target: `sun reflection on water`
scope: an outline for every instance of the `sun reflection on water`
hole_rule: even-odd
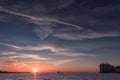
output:
[[[37,75],[38,73],[36,71],[33,75],[33,80],[37,80]]]

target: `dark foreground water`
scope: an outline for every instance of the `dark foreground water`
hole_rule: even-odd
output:
[[[106,74],[92,73],[62,73],[64,74],[56,73],[41,73],[36,75],[31,73],[0,73],[0,80],[120,80],[120,74]]]

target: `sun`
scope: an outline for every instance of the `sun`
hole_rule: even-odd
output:
[[[35,68],[34,67],[33,72],[37,73],[38,71],[39,70]]]

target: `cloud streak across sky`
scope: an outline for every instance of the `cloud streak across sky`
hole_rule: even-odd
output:
[[[79,30],[79,29],[82,29],[82,27],[78,25],[72,24],[71,23],[68,23],[53,18],[49,18],[49,17],[39,17],[39,18],[33,17],[34,16],[26,15],[27,14],[17,13],[17,12],[14,12],[7,9],[4,9],[3,7],[0,7],[0,11],[5,12],[5,13],[8,13],[13,15],[16,15],[21,17],[24,17],[31,20],[29,20],[30,22],[37,24],[37,25],[41,26],[42,25],[44,26],[44,25],[48,25],[48,27],[46,28],[46,30],[47,30],[47,28],[51,29],[49,27],[53,27],[53,26],[56,23],[62,24],[67,26],[70,26],[73,27]],[[45,35],[40,36],[41,39],[47,36]],[[50,31],[44,31],[48,33],[48,35],[51,33]],[[38,33],[38,30],[37,31],[35,30],[35,32],[37,32]],[[50,24],[47,24],[50,23]],[[53,24],[52,23],[53,23]],[[52,26],[51,25],[52,25]],[[45,26],[46,27],[46,26]],[[44,33],[44,32],[43,32]],[[41,34],[40,34],[41,35]]]
[[[56,69],[66,69],[66,65],[70,65],[72,69],[76,70],[81,64],[84,66],[90,66],[86,64],[90,64],[92,65],[93,63],[97,65],[101,62],[104,61],[109,61],[114,64],[117,64],[119,60],[120,44],[120,16],[119,18],[120,10],[120,1],[116,0],[99,0],[101,1],[95,0],[56,0],[25,0],[0,0],[0,61],[1,59],[0,65],[2,62],[6,64],[6,62],[10,60],[12,62],[16,64],[20,61],[20,65],[22,63],[26,65],[37,64],[35,63],[43,64],[43,67],[46,67],[48,63],[51,70],[54,66],[55,68]],[[9,60],[5,60],[8,59],[9,57]],[[112,56],[113,58],[110,57]]]
[[[69,23],[64,22],[53,18],[45,17],[41,17],[37,18],[29,15],[24,14],[11,11],[7,9],[3,9],[5,8],[0,7],[0,11],[15,15],[27,18],[28,19],[29,19],[28,21],[33,23],[37,25],[38,25],[34,30],[34,31],[38,36],[39,37],[42,39],[47,38],[50,34],[54,33],[54,30],[52,28],[55,26],[57,26],[56,23],[63,24],[63,25],[73,27],[73,29],[82,31],[77,33],[73,33],[70,31],[68,31],[72,33],[68,33],[60,32],[53,35],[53,36],[64,39],[75,40],[90,39],[105,37],[115,37],[119,36],[118,37],[120,36],[119,33],[120,32],[107,32],[105,33],[97,32],[90,30],[84,29],[83,27]],[[79,36],[74,36],[77,35]]]
[[[32,51],[36,51],[49,50],[54,54],[51,55],[60,55],[73,57],[86,56],[96,56],[92,54],[80,53],[70,53],[70,51],[71,50],[67,49],[61,47],[61,49],[59,46],[59,48],[52,46],[47,45],[49,46],[45,45],[47,46],[17,46],[9,44],[4,43],[0,43],[1,44],[9,47],[17,50],[23,50]],[[16,54],[13,52],[3,52],[6,54]],[[32,57],[32,55],[28,55],[29,58],[30,57]],[[23,55],[20,55],[24,57],[26,56],[27,56],[27,55],[24,56],[24,53]],[[36,59],[40,59],[37,57],[36,55]],[[15,56],[15,58],[17,57],[19,56]],[[34,54],[33,57],[34,59]],[[44,59],[44,58],[43,57],[43,59]]]

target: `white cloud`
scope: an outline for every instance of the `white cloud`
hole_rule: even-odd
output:
[[[64,33],[57,33],[52,36],[54,36],[62,39],[71,40],[80,40],[89,39],[93,39],[105,37],[119,37],[120,35],[120,33],[118,32],[104,32],[106,33],[102,32],[104,33],[100,32],[96,32],[91,30],[86,30],[82,32],[78,32]]]
[[[53,65],[58,66],[62,66],[60,65],[66,64],[70,62],[73,62],[78,59],[72,58],[72,59],[68,59],[60,60],[53,62]]]
[[[66,49],[61,48],[57,48],[53,46],[46,45],[40,46],[18,46],[4,43],[0,42],[0,44],[13,48],[17,50],[23,50],[36,51],[47,50],[51,50],[53,52],[64,51]]]
[[[0,44],[13,48],[18,49],[21,47],[13,45],[0,42]]]
[[[48,15],[41,16],[39,17],[40,16],[37,17],[29,15],[28,14],[30,13],[25,14],[24,15],[25,11],[22,13],[20,12],[19,14],[17,10],[10,11],[13,9],[10,10],[6,8],[2,7],[0,7],[0,11],[3,12],[9,13],[10,14],[15,15],[26,18],[26,19],[28,22],[29,23],[33,23],[37,25],[33,31],[37,34],[38,37],[42,40],[46,38],[51,35],[56,37],[68,40],[77,40],[90,39],[94,39],[104,37],[119,37],[120,35],[119,35],[120,33],[118,32],[108,32],[104,33],[100,32],[96,32],[91,30],[83,30],[84,28],[78,25],[73,24],[66,22],[63,21],[56,18],[57,17],[52,17]],[[56,27],[57,25],[56,23],[62,24],[66,26],[74,27],[77,31],[78,28],[78,30],[82,30],[85,32],[80,32],[76,33],[74,30],[74,32],[66,33],[68,32],[64,33],[63,33],[59,31],[55,31],[55,34],[54,31],[53,27]],[[58,1],[58,9],[61,8],[65,8],[71,4],[72,4],[73,0],[68,1],[66,0],[62,0]],[[109,8],[109,6],[100,8],[96,8],[92,10],[92,12],[96,12],[97,11],[98,13],[100,9],[100,11],[107,10],[111,10],[115,8],[116,8],[120,7],[118,5],[114,7],[113,6]],[[83,2],[85,1],[83,1],[80,5],[82,5],[88,3],[88,1]],[[91,21],[89,22],[93,21],[91,22],[94,23],[94,21],[98,21],[100,20],[88,20],[88,22]],[[101,23],[99,22],[96,24]],[[16,4],[15,6],[17,6]],[[113,23],[113,20],[112,21]]]
[[[85,56],[92,56],[90,57],[95,56],[97,56],[93,54],[83,53],[76,53],[64,52],[60,52],[53,55],[61,55],[70,57],[74,57]]]
[[[20,53],[5,51],[0,51],[0,55],[3,55],[1,56],[6,55],[11,55],[11,54],[13,55],[8,58],[14,58],[12,59],[17,58],[30,58],[40,60],[48,60],[51,58],[47,58],[41,57],[37,55],[33,54],[28,54]],[[31,46],[25,46],[27,47],[21,46],[17,46],[13,45],[0,42],[0,44],[7,46],[11,48],[13,48],[17,50],[23,50],[36,51],[44,50],[49,49],[52,51],[58,51],[54,48],[49,46],[40,46],[42,47],[38,46],[37,47]]]
[[[29,58],[37,60],[50,60],[50,58],[44,58],[34,54],[27,54],[21,53],[17,53],[17,55],[14,55],[7,58],[13,59],[20,58]]]
[[[34,30],[38,35],[41,39],[43,39],[47,37],[52,33],[53,33],[53,31],[52,27],[54,27],[56,23],[62,24],[68,26],[73,27],[79,30],[83,29],[81,26],[69,23],[56,19],[52,17],[44,16],[40,17],[36,17],[21,13],[19,13],[6,9],[2,7],[0,7],[0,11],[3,12],[4,12],[14,15],[20,16],[26,18],[27,21],[28,19],[28,22],[33,23],[39,26],[40,26],[39,31],[37,27],[37,31],[36,29]],[[42,26],[44,25],[45,28],[41,27]],[[44,33],[41,33],[42,32]],[[44,34],[46,35],[43,35]]]
[[[63,56],[68,56],[68,57],[91,56],[92,57],[92,56],[97,56],[92,54],[88,54],[88,53],[72,53],[70,51],[71,50],[71,47],[70,48],[62,48],[62,47],[49,46],[49,45],[46,45],[46,46],[45,45],[44,46],[15,46],[16,45],[6,44],[6,43],[2,43],[5,44],[7,46],[8,45],[10,47],[14,48],[14,49],[16,49],[16,50],[28,50],[28,51],[42,51],[42,50],[49,50],[54,53],[52,55],[63,55]],[[42,58],[39,57],[35,55],[31,55],[31,54],[27,55],[27,57],[31,57],[35,59],[36,58],[36,59],[42,59]],[[13,56],[13,58],[17,58],[17,57],[20,57],[23,56],[25,58],[26,56],[25,54],[23,54],[18,56]],[[77,49],[78,49],[78,48]],[[33,56],[33,57],[32,56]],[[44,58],[43,59],[44,59]],[[45,58],[46,59],[46,58]]]
[[[37,60],[50,60],[52,58],[48,58],[42,57],[39,55],[26,53],[19,53],[8,51],[0,51],[0,55],[3,56],[9,55],[8,56],[8,58],[12,59],[21,58],[29,58]]]
[[[17,53],[14,52],[4,51],[0,51],[0,55],[13,55]]]
[[[34,31],[37,35],[37,36],[41,38],[42,41],[43,39],[48,37],[48,36],[54,32],[52,28],[48,26],[44,27],[46,26],[42,27],[36,27],[34,30]]]

